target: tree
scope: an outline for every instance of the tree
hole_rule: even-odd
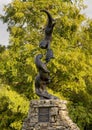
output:
[[[41,0],[37,1],[33,1],[29,0],[30,1],[24,2],[19,0],[15,0],[6,6],[5,7],[5,15],[1,17],[4,22],[8,23],[8,29],[10,33],[10,43],[7,50],[3,52],[1,56],[2,58],[1,62],[3,66],[1,70],[2,76],[1,81],[10,86],[10,90],[12,89],[20,95],[19,99],[24,97],[30,100],[36,97],[34,93],[34,79],[37,71],[34,63],[34,59],[35,55],[41,52],[41,51],[38,46],[43,37],[43,29],[46,22],[46,16],[39,10],[44,9],[49,10],[52,15],[56,20],[56,25],[53,34],[53,39],[51,45],[54,51],[55,59],[50,62],[48,66],[50,70],[51,74],[52,83],[47,87],[51,89],[56,93],[58,93],[70,102],[69,104],[70,114],[73,119],[79,126],[83,130],[87,126],[91,125],[92,119],[92,98],[91,94],[92,90],[91,83],[92,85],[92,63],[91,59],[92,55],[91,50],[91,28],[88,27],[91,26],[91,22],[87,22],[88,26],[83,26],[83,22],[86,20],[85,16],[80,13],[80,9],[85,6],[72,4],[71,2],[65,2],[57,0],[51,1],[50,2]],[[10,129],[21,129],[16,127],[16,125],[12,126],[12,117],[10,117],[9,126],[11,126]],[[8,102],[5,98],[5,103],[9,103]],[[7,57],[3,57],[3,55],[7,55]],[[17,120],[15,119],[15,125]],[[19,121],[19,126],[21,124]],[[1,100],[2,102],[2,97]]]

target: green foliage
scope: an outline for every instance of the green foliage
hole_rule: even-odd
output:
[[[92,119],[92,107],[90,107],[92,103],[91,101],[91,104],[86,103],[88,104],[87,105],[88,107],[85,106],[84,108],[84,105],[81,103],[83,102],[79,102],[74,104],[72,103],[70,103],[68,109],[69,107],[70,112],[69,110],[71,118],[73,118],[74,122],[78,122],[77,123],[80,127],[81,130],[84,130],[85,127],[87,130],[91,130],[91,127],[92,123],[91,125]],[[85,123],[84,121],[85,119]]]
[[[9,86],[4,86],[4,84],[2,88],[0,88],[0,113],[3,113],[0,116],[0,121],[1,119],[0,125],[0,129],[15,130],[20,130],[21,128],[22,122],[24,118],[25,118],[28,111],[29,103],[28,99],[26,97],[22,96],[16,92],[12,90]]]
[[[42,0],[37,1],[35,0],[22,1],[18,0],[13,0],[11,3],[4,7],[5,13],[1,18],[4,22],[8,24],[8,30],[10,33],[10,38],[9,45],[7,49],[0,47],[0,86],[1,92],[0,101],[0,113],[1,111],[0,119],[4,119],[0,125],[0,129],[9,130],[21,130],[22,122],[25,117],[27,113],[28,109],[29,100],[33,99],[37,97],[34,92],[34,79],[37,72],[34,62],[34,58],[36,54],[40,53],[44,53],[44,51],[40,50],[38,46],[43,37],[43,32],[44,26],[46,22],[46,17],[44,13],[39,11],[42,9],[46,9],[51,12],[52,16],[56,19],[56,24],[55,28],[53,32],[53,39],[51,45],[54,51],[55,59],[51,60],[48,66],[51,73],[51,77],[52,83],[48,87],[50,92],[60,96],[62,98],[64,98],[70,102],[69,107],[70,115],[74,121],[78,124],[81,129],[82,130],[87,126],[92,126],[92,94],[91,96],[92,90],[92,59],[91,61],[92,55],[92,20],[86,20],[85,16],[80,13],[81,9],[85,7],[81,3],[82,1],[77,2],[77,0],[73,5],[70,0],[65,1],[57,0],[52,1]],[[86,22],[84,27],[83,22]]]

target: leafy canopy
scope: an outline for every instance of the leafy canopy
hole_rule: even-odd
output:
[[[4,114],[4,122],[0,123],[1,130],[2,128],[10,130],[20,130],[22,126],[22,122],[26,115],[27,115],[29,100],[33,99],[37,97],[34,92],[34,79],[37,72],[34,62],[34,58],[36,54],[41,53],[45,54],[43,50],[39,49],[39,42],[43,39],[44,35],[44,26],[46,23],[47,16],[39,10],[43,9],[48,10],[56,21],[56,25],[53,32],[53,36],[51,46],[53,50],[55,57],[48,65],[48,67],[51,73],[51,77],[52,83],[47,87],[53,90],[53,93],[57,94],[61,97],[69,101],[69,105],[70,115],[74,121],[78,124],[81,129],[82,130],[86,127],[89,128],[92,124],[92,94],[91,96],[92,90],[92,59],[91,61],[92,55],[92,37],[91,39],[92,33],[92,20],[86,20],[85,16],[80,13],[82,8],[86,7],[83,5],[81,0],[71,4],[71,1],[55,0],[54,1],[50,0],[49,1],[45,0],[26,0],[28,1],[13,0],[12,2],[4,7],[5,14],[1,16],[2,21],[8,24],[8,30],[10,34],[9,46],[4,50],[0,46],[0,87],[1,91],[0,102],[0,111],[3,113],[0,116],[1,120]],[[86,22],[84,27],[83,22]],[[12,112],[12,115],[8,114]]]

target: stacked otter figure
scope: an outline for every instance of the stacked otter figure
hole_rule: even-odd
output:
[[[45,10],[40,10],[46,13],[48,17],[48,20],[47,25],[45,29],[45,35],[44,39],[40,42],[39,47],[42,49],[46,49],[46,55],[45,62],[44,64],[41,60],[43,56],[42,54],[38,54],[35,59],[35,62],[37,69],[39,72],[35,79],[35,89],[36,93],[40,98],[41,99],[56,99],[58,98],[52,95],[47,92],[46,87],[50,82],[50,71],[48,69],[46,65],[47,65],[47,64],[50,60],[51,59],[53,58],[53,52],[51,48],[50,49],[50,44],[51,42],[53,29],[55,25],[54,19],[52,17],[49,12]]]

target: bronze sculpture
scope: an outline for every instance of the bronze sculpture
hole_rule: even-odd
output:
[[[45,29],[45,38],[40,42],[39,47],[43,49],[49,49],[50,48],[50,44],[52,37],[53,27],[54,29],[55,24],[54,20],[48,11],[44,10],[40,10],[46,13],[48,17],[48,20],[47,25]]]
[[[43,56],[42,54],[38,54],[35,58],[35,62],[37,69],[39,72],[35,79],[35,89],[36,93],[40,98],[41,99],[56,99],[58,98],[48,93],[46,89],[47,84],[51,83],[50,82],[50,72],[47,68],[47,64],[50,60],[50,59],[54,57],[53,54],[53,52],[51,48],[50,47],[50,41],[51,43],[53,29],[55,25],[55,23],[52,17],[49,12],[45,10],[40,10],[46,13],[48,17],[48,21],[47,25],[45,29],[45,35],[44,39],[40,42],[39,47],[42,49],[46,49],[47,53],[46,51],[46,55],[45,62],[42,62],[41,60]]]

